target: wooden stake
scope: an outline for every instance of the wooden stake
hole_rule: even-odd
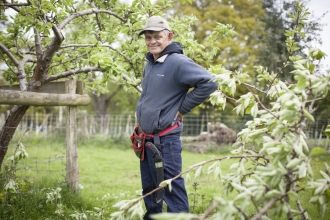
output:
[[[66,176],[67,182],[72,189],[77,195],[79,188],[79,183],[78,179],[79,175],[78,161],[77,138],[77,134],[76,117],[77,107],[67,106],[67,110],[66,137]],[[68,94],[75,94],[76,88],[76,81],[74,80],[69,80],[66,85],[66,89]]]

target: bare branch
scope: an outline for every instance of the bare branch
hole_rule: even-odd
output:
[[[16,66],[18,66],[19,62],[18,61],[6,46],[0,43],[0,48],[10,59],[15,65]]]
[[[213,210],[222,205],[220,204],[222,203],[218,202],[214,204],[208,208],[200,218],[197,219],[200,220],[204,220],[212,214]],[[245,220],[248,220],[249,218],[246,213],[244,213],[242,209],[240,207],[236,206],[234,206],[244,217]]]
[[[139,85],[133,84],[129,84],[132,86],[139,92],[142,93],[142,89]],[[122,75],[124,80],[126,80],[128,82],[131,80],[127,75],[123,73]]]
[[[44,66],[45,67],[42,67],[37,64],[37,68],[42,68],[42,70],[41,72],[47,73],[49,68],[49,65],[54,55],[59,48],[64,38],[61,33],[58,33],[59,29],[54,25],[53,24],[52,28],[54,32],[55,36],[54,37],[50,43],[47,48],[44,52],[42,58],[43,61],[45,61]]]
[[[131,59],[124,54],[122,53],[118,50],[114,48],[110,45],[103,44],[98,46],[102,47],[106,47],[114,51],[124,58],[130,65],[134,70],[134,63],[133,65],[132,59]],[[69,44],[67,45],[63,45],[59,48],[77,47],[94,47],[97,45],[95,44]],[[141,88],[138,89],[133,85],[140,93],[142,91]]]
[[[96,44],[67,44],[65,45],[61,45],[60,48],[64,48],[75,47],[96,47]],[[103,47],[107,47],[110,45],[99,45]]]
[[[100,19],[98,15],[99,14],[94,15],[96,16],[96,21],[100,31],[103,29],[101,23]],[[92,8],[96,8],[96,6],[94,0],[91,0],[91,4]],[[99,35],[98,37],[97,35],[98,40],[101,40]]]
[[[237,100],[227,95],[223,92],[221,90],[217,90],[220,92],[228,99],[234,101],[232,102],[237,102]]]
[[[183,174],[188,173],[196,168],[215,161],[219,161],[229,159],[248,158],[263,158],[266,160],[267,160],[264,155],[244,155],[242,156],[225,156],[220,158],[216,158],[199,163],[192,166],[187,170],[179,173],[178,175],[169,180],[173,181],[173,180],[177,179],[183,175]],[[136,203],[140,201],[146,197],[154,193],[159,190],[164,188],[168,186],[166,185],[162,185],[164,186],[158,186],[160,187],[156,188],[142,196],[136,199],[135,202]],[[133,203],[133,204],[122,211],[126,212],[131,207],[135,204]],[[214,209],[212,205],[211,211]],[[259,219],[258,217],[257,219],[253,219],[255,220]],[[266,212],[268,209],[267,207]],[[266,207],[268,205],[267,203]],[[216,205],[215,209],[217,207]],[[277,200],[274,202],[275,203]],[[273,205],[272,203],[271,205]]]
[[[12,72],[17,76],[19,83],[21,91],[25,91],[27,90],[26,86],[27,86],[26,76],[24,68],[25,63],[28,62],[36,62],[36,60],[34,59],[29,58],[25,57],[20,61],[17,60],[14,56],[4,45],[0,44],[0,49],[10,58],[17,68],[17,72],[13,69],[12,69],[11,65],[8,64],[2,52],[1,54],[4,58],[4,60]]]
[[[259,210],[256,200],[255,202],[255,198],[252,196],[250,197],[253,204],[257,212],[259,212]]]
[[[104,71],[104,69],[100,67],[98,67],[94,66],[96,67],[87,67],[79,69],[73,70],[71,70],[64,72],[60,74],[48,76],[45,80],[44,78],[44,83],[56,80],[58,79],[67,77],[73,75],[82,73],[86,73],[96,71]]]
[[[110,45],[103,44],[98,46],[102,47],[106,47],[112,50],[113,50],[119,54],[123,57],[124,57],[124,59],[132,64],[132,60],[118,50],[114,48]],[[63,45],[59,48],[77,47],[94,47],[97,45],[95,44],[69,44],[67,45]]]
[[[6,3],[0,3],[0,6],[4,6],[8,7],[19,6],[17,7],[24,6],[29,6],[30,5],[29,1],[28,3],[7,3],[5,0],[4,2]]]
[[[42,56],[43,51],[42,50],[41,37],[40,39],[39,32],[38,33],[37,29],[34,28],[34,32],[35,42],[36,51],[37,59],[40,59]]]
[[[54,23],[52,26],[52,29],[57,38],[61,39],[61,43],[64,39],[64,36],[63,35],[59,29]]]
[[[79,17],[86,15],[102,13],[105,13],[113,16],[119,19],[120,21],[125,22],[126,22],[126,19],[124,19],[115,13],[111,11],[107,10],[99,9],[95,8],[91,8],[93,9],[89,9],[82,11],[76,13],[71,15],[64,20],[58,27],[60,28],[58,29],[63,29],[67,24],[76,18]]]
[[[250,84],[245,83],[241,83],[246,86],[254,89],[262,93],[265,93],[266,95],[266,91],[264,91],[260,89],[255,86],[250,85]]]
[[[200,217],[199,220],[203,220],[205,219],[213,213],[211,212],[222,204],[219,202],[216,203],[211,206],[204,212],[203,216]]]
[[[0,3],[0,6],[9,7],[16,11],[16,12],[20,12],[20,8],[18,7],[27,6],[31,5],[30,1],[26,2],[28,3],[9,3],[5,0],[3,0],[3,3]]]
[[[245,220],[248,220],[249,218],[249,217],[240,207],[235,205],[235,208],[243,215]]]
[[[279,117],[277,116],[272,112],[265,107],[260,100],[258,96],[252,93],[257,100],[260,105],[261,105],[263,109],[267,111],[268,113],[272,115],[276,118],[279,119]]]
[[[36,52],[31,51],[27,51],[23,53],[25,54],[32,55],[36,56]]]
[[[1,56],[8,67],[14,74],[16,74],[15,70],[12,68],[10,64],[9,64],[4,56],[5,55],[1,52],[3,51],[0,51]]]
[[[19,83],[21,92],[22,91],[27,91],[27,81],[24,67],[26,62],[30,59],[26,57],[22,59],[19,63],[17,67],[18,67],[18,71],[17,76]]]
[[[270,114],[274,116],[274,117],[278,119],[279,117],[277,116],[263,105],[263,104],[260,100],[258,95],[254,94],[248,86],[245,87],[251,92],[251,93],[255,98],[260,106]]]
[[[50,69],[56,66],[58,66],[63,65],[67,63],[71,63],[76,60],[77,60],[82,57],[90,53],[90,51],[88,52],[84,52],[86,53],[80,54],[80,55],[67,60],[68,61],[62,62],[62,61],[55,65],[50,66]]]
[[[274,204],[284,196],[285,195],[278,195],[278,196],[269,201],[253,218],[250,219],[253,220],[257,220],[261,219],[261,218]]]
[[[296,202],[298,208],[301,213],[301,218],[302,220],[306,220],[306,218],[304,214],[306,211],[303,207],[299,199],[297,199]],[[299,192],[297,189],[297,184],[295,180],[292,184],[292,190],[297,193]]]

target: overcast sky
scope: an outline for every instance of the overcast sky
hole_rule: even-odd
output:
[[[323,14],[328,11],[328,13],[321,19],[320,23],[325,24],[327,25],[323,27],[323,31],[321,33],[322,40],[323,42],[322,46],[315,44],[315,48],[316,47],[320,49],[328,55],[324,61],[322,61],[323,67],[326,69],[330,69],[330,1],[328,0],[309,0],[311,1],[307,4],[307,8],[308,6],[310,12],[314,14],[316,17],[320,17]]]

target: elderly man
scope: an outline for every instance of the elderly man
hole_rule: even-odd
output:
[[[181,146],[180,135],[183,128],[183,120],[185,115],[209,97],[209,95],[217,89],[217,84],[212,81],[213,77],[210,73],[192,60],[184,55],[180,44],[176,42],[172,42],[173,35],[167,21],[161,17],[157,16],[152,16],[147,21],[139,35],[144,35],[146,45],[149,52],[146,55],[147,62],[143,71],[142,92],[136,107],[136,115],[142,132],[146,134],[146,144],[140,164],[142,186],[144,195],[158,187],[160,182],[164,179],[170,179],[180,174],[182,169]],[[189,212],[188,198],[184,183],[184,179],[180,177],[171,182],[171,192],[167,186],[164,191],[160,190],[144,198],[145,206],[147,211],[143,219],[150,219],[150,214],[158,213],[162,212],[163,198],[167,205],[167,211],[175,213],[184,212]],[[161,163],[155,163],[156,158],[161,158]]]

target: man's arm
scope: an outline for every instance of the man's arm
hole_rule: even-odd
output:
[[[189,112],[208,98],[210,94],[214,92],[218,87],[217,83],[214,82],[212,74],[207,71],[202,67],[191,60],[188,59],[181,63],[178,73],[178,76],[180,83],[186,86],[195,88],[187,94],[182,104],[179,109],[179,111],[183,116]]]

